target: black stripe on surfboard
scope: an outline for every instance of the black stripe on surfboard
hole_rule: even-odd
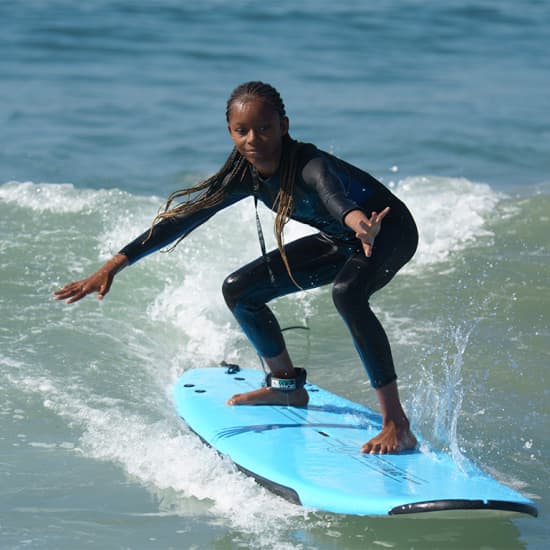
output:
[[[274,482],[242,467],[239,464],[235,463],[236,467],[245,474],[255,479],[256,482],[267,489],[271,492],[294,504],[302,505],[298,494],[294,489]]]
[[[448,499],[446,500],[425,501],[401,505],[396,507],[389,511],[389,515],[398,515],[429,512],[468,510],[488,510],[513,512],[526,514],[538,517],[538,511],[535,506],[525,503],[521,503],[509,501],[493,500],[488,500]]]

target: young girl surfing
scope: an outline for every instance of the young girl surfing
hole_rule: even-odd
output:
[[[373,293],[386,285],[415,252],[418,236],[414,220],[404,204],[372,176],[310,144],[298,142],[289,136],[289,122],[279,93],[270,85],[260,82],[249,82],[236,87],[227,103],[226,118],[234,149],[218,173],[191,188],[177,191],[171,195],[150,229],[130,243],[88,278],[68,284],[54,293],[56,298],[72,303],[95,291],[101,300],[110,289],[114,276],[125,267],[175,241],[179,241],[219,211],[251,195],[276,212],[275,229],[278,249],[266,253],[261,232],[262,256],[228,276],[223,284],[224,298],[248,338],[270,369],[265,387],[231,397],[227,405],[274,405],[307,406],[306,371],[294,366],[287,351],[280,327],[267,303],[275,298],[332,283],[334,303],[350,331],[361,360],[376,391],[383,418],[382,432],[362,446],[361,451],[368,453],[393,453],[413,448],[417,444],[399,398],[395,370],[388,339],[382,326],[370,308],[369,299]],[[290,218],[319,229],[318,233],[284,245],[283,228]]]

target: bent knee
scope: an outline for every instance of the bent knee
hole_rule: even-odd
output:
[[[354,303],[353,302],[358,300],[359,298],[353,288],[348,282],[344,281],[335,282],[332,289],[332,298],[334,303],[337,310],[341,312],[349,309],[350,305]]]
[[[235,308],[242,294],[243,286],[239,277],[236,273],[233,273],[227,276],[222,285],[222,292],[226,303],[228,307],[232,310]]]
[[[360,311],[365,308],[369,308],[369,299],[372,293],[371,289],[366,285],[357,284],[357,281],[353,282],[347,281],[335,281],[332,290],[332,298],[335,306],[339,313],[345,316],[345,314],[354,311]]]

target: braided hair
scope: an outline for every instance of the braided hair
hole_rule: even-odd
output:
[[[191,214],[201,209],[211,207],[222,201],[225,191],[232,181],[243,179],[250,170],[250,165],[234,147],[224,164],[217,173],[191,187],[175,191],[168,198],[160,212],[154,219],[147,240],[151,235],[155,224],[164,219]],[[298,153],[303,144],[291,138],[287,133],[282,139],[282,151],[280,169],[280,188],[273,205],[276,209],[275,234],[278,248],[287,271],[294,284],[300,288],[292,275],[284,245],[283,231],[290,218],[293,207],[293,191],[297,170]],[[237,86],[230,95],[226,105],[226,119],[229,124],[231,107],[236,103],[257,100],[267,103],[283,119],[286,115],[285,105],[278,91],[272,85],[258,81],[250,81]],[[170,250],[176,247],[186,235],[183,235]],[[184,201],[174,204],[179,198]]]

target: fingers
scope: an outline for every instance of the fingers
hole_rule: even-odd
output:
[[[80,281],[71,283],[58,290],[54,291],[54,300],[66,300],[67,305],[80,300],[89,294],[95,291],[96,289],[87,285],[85,281]],[[108,288],[103,289],[99,289],[100,296],[97,297],[101,299],[108,292]]]
[[[376,211],[372,211],[370,217],[365,221],[360,222],[361,227],[366,230],[375,228],[380,225],[382,221],[390,211],[390,207],[386,207],[379,213]]]
[[[56,300],[63,300],[70,297],[74,295],[76,291],[76,285],[78,284],[73,282],[66,285],[60,289],[57,290],[53,293]]]
[[[110,279],[105,283],[101,285],[98,291],[98,297],[97,295],[98,300],[103,300],[103,299],[108,292],[109,292],[112,280]]]
[[[368,225],[369,227],[373,227],[377,225],[380,225],[382,221],[385,217],[390,211],[390,206],[386,207],[379,213],[376,211],[372,211],[371,214],[370,218],[368,220]]]
[[[86,293],[82,292],[81,292],[74,294],[72,297],[67,300],[66,301],[67,304],[71,304],[75,302],[80,300],[86,296]]]
[[[371,212],[370,218],[366,218],[366,221],[360,221],[360,226],[363,231],[360,231],[356,233],[357,238],[361,240],[366,257],[371,257],[375,238],[379,233],[381,229],[381,223],[384,218],[390,211],[390,207],[385,207],[379,214],[376,210]]]
[[[386,215],[390,212],[390,206],[386,207],[376,216],[376,222],[379,223],[383,220]],[[376,214],[374,211],[373,214]]]
[[[370,257],[372,254],[372,249],[375,237],[372,233],[371,229],[368,226],[363,228],[365,232],[357,232],[356,237],[361,241],[363,248],[366,257]]]
[[[57,300],[67,300],[67,304],[69,304],[79,300],[88,294],[84,291],[84,287],[81,283],[75,282],[64,286],[63,288],[56,291],[54,291],[54,298]]]
[[[122,262],[116,257],[108,262],[101,268],[91,275],[82,280],[70,283],[53,293],[56,300],[66,300],[67,305],[73,303],[92,293],[97,292],[97,298],[101,301],[109,291],[113,281],[115,273],[126,265],[127,261],[121,254]]]

